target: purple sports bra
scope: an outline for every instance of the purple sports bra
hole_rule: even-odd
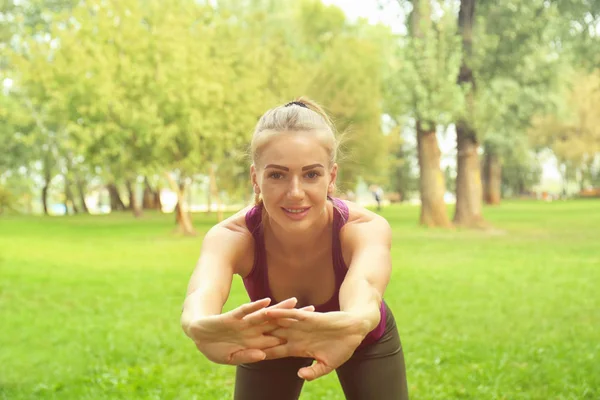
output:
[[[275,304],[268,282],[267,264],[262,222],[262,204],[249,210],[245,216],[246,224],[254,239],[254,263],[251,271],[243,280],[246,290],[252,302],[267,297]],[[315,305],[315,312],[328,312],[340,310],[339,297],[339,290],[347,272],[347,267],[343,258],[339,234],[341,229],[348,219],[349,213],[348,207],[342,200],[335,198],[328,198],[334,204],[334,211],[332,241],[332,249],[333,265],[335,276],[335,290],[331,298],[323,304]],[[380,339],[384,332],[386,324],[386,315],[385,306],[382,300],[380,310],[381,318],[378,326],[367,335],[359,347],[363,347]]]

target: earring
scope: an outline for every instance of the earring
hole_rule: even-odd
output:
[[[254,185],[254,193],[256,194],[260,194],[260,190],[258,186],[259,185]]]

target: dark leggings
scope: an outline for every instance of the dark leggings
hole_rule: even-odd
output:
[[[377,342],[357,350],[350,359],[336,370],[337,375],[347,400],[408,400],[408,394],[404,358],[398,332],[392,312],[386,305],[387,317],[385,333]],[[308,358],[298,358],[291,357],[279,359],[263,361],[255,363],[238,365],[236,373],[234,400],[287,400],[298,399],[303,385],[304,381],[297,376],[297,372],[300,368],[311,365],[313,360]]]

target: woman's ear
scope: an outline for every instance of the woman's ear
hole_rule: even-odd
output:
[[[335,162],[330,172],[330,181],[328,187],[328,194],[330,195],[334,193],[335,191],[336,185],[335,187],[337,176],[338,166]]]
[[[260,192],[259,186],[258,185],[256,169],[254,164],[252,164],[250,170],[250,174],[251,182],[253,186],[253,189],[255,194],[259,194]]]

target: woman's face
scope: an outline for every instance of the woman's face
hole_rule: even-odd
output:
[[[299,231],[308,229],[318,221],[325,211],[327,197],[333,190],[337,172],[337,165],[330,166],[328,153],[315,134],[310,132],[295,132],[276,135],[263,147],[259,158],[251,169],[251,173],[255,191],[259,191],[263,199],[264,206],[271,220],[287,230]]]

